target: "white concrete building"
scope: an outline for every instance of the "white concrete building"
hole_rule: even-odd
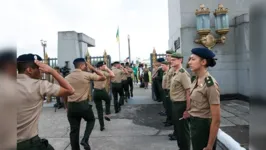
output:
[[[95,40],[92,38],[82,33],[78,33],[74,31],[61,31],[63,32],[58,32],[58,66],[62,67],[65,65],[65,61],[69,61],[69,66],[73,71],[74,67],[72,63],[75,58],[81,57],[85,58],[86,53],[87,55],[88,47],[95,47]]]
[[[220,0],[220,3],[224,5],[224,7],[229,9],[229,14],[230,32],[226,35],[227,39],[225,44],[220,44],[216,45],[213,49],[218,59],[217,64],[214,68],[209,69],[211,74],[215,77],[218,82],[221,89],[221,94],[224,95],[232,96],[231,94],[238,96],[244,95],[245,96],[250,96],[250,91],[249,87],[250,83],[249,50],[249,18],[248,13],[250,5],[255,2],[260,0]],[[181,37],[181,46],[179,50],[185,57],[184,59],[186,63],[188,57],[191,53],[191,49],[197,47],[201,47],[203,46],[195,43],[194,44],[194,40],[200,36],[197,35],[196,24],[196,19],[195,10],[199,8],[200,4],[204,4],[211,12],[210,16],[211,22],[212,33],[218,37],[215,33],[214,28],[214,17],[213,13],[218,7],[218,1],[210,0],[168,0],[169,30],[169,49],[172,48],[174,49],[174,41],[179,37]]]

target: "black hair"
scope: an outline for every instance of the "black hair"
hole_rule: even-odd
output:
[[[75,69],[79,68],[80,65],[86,62],[75,62],[74,65]]]
[[[27,68],[30,68],[35,69],[39,67],[33,62],[19,62],[18,61],[17,66],[18,73],[24,73]]]
[[[210,59],[206,59],[207,62],[206,67],[214,67],[216,64],[216,59],[212,58]]]

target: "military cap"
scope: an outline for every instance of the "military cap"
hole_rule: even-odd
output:
[[[82,62],[86,62],[84,58],[77,58],[73,61],[73,65],[74,64]]]
[[[165,61],[161,62],[162,64],[169,65],[169,62],[168,61]]]
[[[176,53],[176,52],[172,54],[171,57],[176,58],[183,58],[183,55],[180,53]]]
[[[42,61],[42,59],[39,55],[31,54],[24,54],[22,55],[21,55],[17,58],[17,62],[34,62],[35,58],[36,59],[40,61]]]
[[[105,63],[104,61],[101,61],[97,63],[96,66],[97,68],[102,66],[106,64]]]
[[[173,54],[175,52],[171,49],[169,50],[168,51],[167,49],[166,54]]]
[[[163,58],[159,58],[158,57],[157,62],[161,62],[160,63],[166,60]]]
[[[195,48],[191,50],[192,54],[194,54],[202,58],[209,59],[211,59],[215,57],[215,54],[210,50],[206,48]]]

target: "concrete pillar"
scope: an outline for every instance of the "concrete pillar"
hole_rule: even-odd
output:
[[[265,145],[266,132],[265,128],[266,120],[266,111],[265,107],[266,101],[266,69],[265,65],[266,61],[266,11],[266,2],[262,2],[256,3],[250,9],[249,17],[250,17],[250,70],[251,83],[250,87],[251,91],[250,120],[250,149],[265,149]],[[250,85],[245,85],[248,86]]]

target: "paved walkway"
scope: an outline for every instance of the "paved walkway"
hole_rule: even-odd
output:
[[[176,141],[169,141],[167,135],[172,132],[172,127],[164,127],[162,123],[165,119],[165,117],[159,116],[158,112],[163,109],[161,103],[155,102],[151,99],[151,89],[141,89],[135,86],[134,93],[134,97],[128,101],[128,104],[122,106],[122,111],[118,114],[112,114],[112,118],[111,122],[105,122],[106,130],[101,133],[99,124],[97,119],[90,139],[92,150],[176,150],[177,146]],[[44,105],[43,113],[41,115],[39,130],[40,136],[47,138],[56,150],[71,150],[69,139],[69,124],[64,109],[57,110],[57,112],[54,112],[53,103]],[[236,133],[244,135],[249,132],[240,132],[239,130],[248,125],[248,121],[243,121],[248,106],[245,102],[242,106],[243,101],[228,101],[222,102],[222,129],[226,132],[231,132],[232,136],[238,137]],[[81,139],[84,132],[85,122],[82,122],[81,135]],[[247,143],[245,139],[239,138],[240,141],[243,141],[243,145]],[[97,117],[95,106],[93,106],[93,110],[96,117]],[[115,111],[112,104],[111,109],[112,113]],[[219,145],[218,150],[222,149]],[[233,110],[234,107],[237,111]]]

